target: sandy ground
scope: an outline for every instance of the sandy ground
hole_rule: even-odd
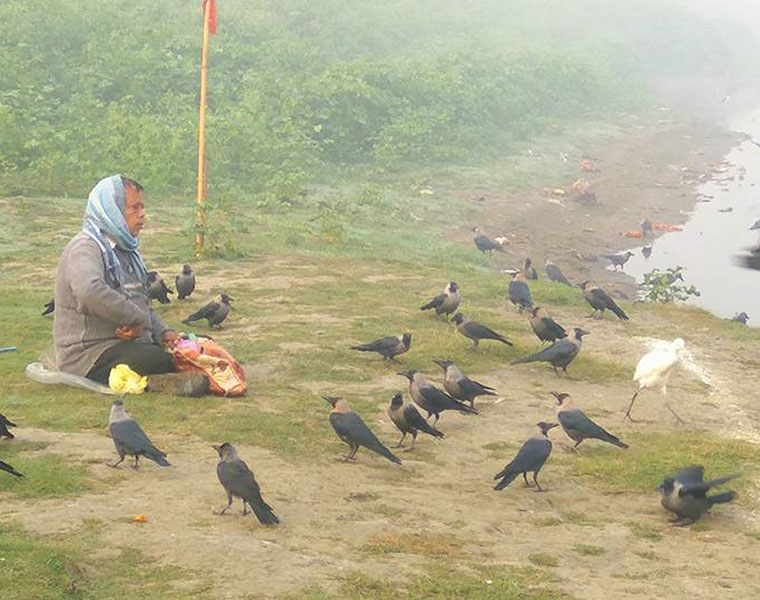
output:
[[[183,566],[213,581],[215,598],[257,598],[316,585],[336,590],[341,576],[357,569],[381,578],[403,579],[431,558],[423,550],[379,555],[360,548],[398,533],[421,543],[440,540],[450,561],[526,566],[529,554],[544,552],[558,558],[558,565],[546,569],[558,578],[557,585],[575,597],[596,600],[668,597],[674,599],[760,597],[758,542],[742,534],[757,529],[759,514],[736,504],[711,516],[707,532],[670,527],[655,494],[596,495],[582,482],[566,477],[568,454],[564,433],[554,430],[555,455],[540,476],[548,492],[539,495],[516,482],[504,493],[491,492],[487,483],[532,432],[537,412],[554,410],[548,392],[560,384],[586,412],[623,439],[633,431],[671,431],[677,426],[654,393],[641,396],[637,424],[623,423],[623,410],[632,390],[627,384],[598,385],[574,380],[558,382],[546,367],[526,365],[475,376],[505,393],[494,402],[481,402],[481,416],[444,415],[439,426],[448,434],[442,442],[421,437],[415,452],[403,452],[404,466],[397,466],[362,451],[355,465],[321,457],[296,465],[253,445],[237,448],[256,473],[266,498],[283,521],[279,528],[265,528],[241,514],[239,502],[225,517],[213,514],[226,500],[216,478],[197,474],[214,472],[215,454],[204,441],[168,436],[154,439],[158,446],[171,448],[172,468],[162,470],[147,463],[139,473],[126,468],[115,473],[104,465],[114,457],[107,436],[24,429],[24,439],[51,442],[50,449],[89,464],[94,475],[111,481],[108,490],[65,500],[25,501],[3,498],[0,519],[18,521],[31,531],[47,534],[74,531],[86,518],[103,520],[107,547],[133,546],[164,562]],[[629,246],[617,232],[633,229],[644,216],[678,223],[694,200],[690,186],[672,164],[701,174],[709,161],[719,159],[734,137],[720,129],[673,117],[656,127],[637,130],[614,147],[590,150],[600,171],[590,176],[601,204],[594,207],[556,204],[539,191],[517,199],[497,190],[487,190],[487,200],[473,208],[473,221],[488,215],[490,223],[515,235],[504,265],[530,254],[539,268],[550,254],[574,281],[588,274],[613,291],[630,296],[633,285],[624,275],[608,272],[601,263],[581,263],[571,257],[571,249],[592,255]],[[760,351],[746,343],[711,338],[707,332],[690,332],[690,350],[705,370],[700,377],[682,370],[674,379],[670,397],[691,427],[759,441],[755,382],[744,376],[747,363],[760,364]],[[596,321],[585,351],[601,356],[612,352],[632,366],[646,348],[646,340],[635,338],[617,320]],[[394,390],[399,385],[392,369],[378,361],[366,363],[378,376],[364,388]],[[380,404],[371,425],[386,442],[398,439]],[[634,536],[628,523],[647,525],[664,536],[658,542]],[[287,288],[292,282],[273,265],[269,287]],[[579,543],[604,548],[600,556],[582,555],[572,550]],[[123,518],[134,513],[150,515],[149,523],[140,526]],[[470,244],[470,233],[465,227],[452,234]],[[552,311],[560,323],[569,318],[561,309]],[[380,281],[389,274],[368,274],[368,281]],[[662,323],[663,331],[672,331],[672,324]],[[495,452],[489,444],[504,444]]]
[[[758,564],[757,542],[741,533],[756,529],[759,515],[737,505],[713,513],[708,531],[672,528],[659,508],[657,494],[595,495],[585,483],[566,476],[568,441],[560,431],[553,432],[555,454],[540,477],[547,491],[541,495],[516,483],[499,495],[486,484],[531,432],[537,414],[554,410],[547,390],[558,388],[571,393],[582,408],[623,439],[633,431],[670,431],[677,427],[656,394],[644,394],[636,410],[641,422],[625,424],[622,413],[631,390],[627,385],[598,385],[576,380],[559,381],[543,366],[525,366],[478,377],[506,393],[493,402],[480,401],[481,416],[444,415],[439,426],[448,434],[443,442],[421,437],[415,452],[400,452],[405,464],[399,467],[362,451],[356,464],[346,464],[327,457],[295,465],[254,446],[239,446],[240,453],[255,469],[267,500],[275,507],[283,525],[266,529],[241,514],[239,503],[224,517],[213,513],[225,504],[224,493],[213,477],[198,475],[214,471],[215,455],[205,442],[167,436],[154,439],[159,446],[171,448],[172,469],[160,469],[148,463],[138,473],[126,468],[115,473],[104,465],[114,457],[107,434],[66,434],[40,430],[23,430],[24,439],[50,442],[46,451],[60,452],[90,465],[93,473],[110,481],[108,491],[66,500],[21,501],[4,498],[0,516],[18,521],[32,531],[49,534],[76,530],[86,518],[104,521],[104,540],[108,547],[134,546],[167,563],[181,565],[214,580],[216,598],[263,597],[316,584],[333,589],[341,575],[358,569],[382,578],[411,574],[428,558],[412,545],[409,553],[374,554],[360,551],[365,544],[402,534],[424,546],[441,542],[449,560],[524,565],[529,554],[544,552],[559,560],[551,570],[569,594],[590,599],[659,597],[664,583],[671,598],[752,598],[760,594],[760,586],[752,575]],[[752,392],[753,382],[741,379],[741,367],[731,359],[737,345],[696,334],[689,339],[696,363],[710,366],[700,377],[682,370],[675,378],[670,397],[691,428],[758,439],[758,411]],[[610,320],[593,324],[597,341],[587,349],[598,354],[609,350],[604,341],[616,334],[616,346],[625,325]],[[397,433],[380,407],[370,424],[385,441],[397,440]],[[618,352],[632,363],[646,346],[646,340],[631,338]],[[393,368],[375,361],[378,387],[393,387]],[[657,542],[633,535],[629,523],[646,525],[664,536]],[[572,549],[580,543],[604,548],[601,556],[581,556]],[[133,514],[150,515],[149,523],[140,526],[123,517]],[[712,382],[708,390],[695,394],[700,378]],[[504,444],[494,452],[488,444]]]

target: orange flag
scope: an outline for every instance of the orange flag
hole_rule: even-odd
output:
[[[209,22],[209,31],[212,35],[217,33],[217,26],[218,22],[217,19],[216,0],[204,0],[203,4],[204,16],[205,19],[206,10],[210,11],[208,16]]]

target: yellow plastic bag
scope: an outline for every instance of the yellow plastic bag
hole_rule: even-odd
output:
[[[139,394],[143,392],[147,384],[147,376],[141,376],[133,371],[127,364],[117,364],[111,371],[109,375],[109,387],[117,392]]]

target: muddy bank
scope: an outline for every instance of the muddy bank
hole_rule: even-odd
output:
[[[570,191],[573,181],[546,181],[546,187],[526,194],[511,195],[508,190],[490,190],[478,211],[471,214],[471,220],[489,224],[495,236],[506,232],[511,241],[507,257],[499,260],[501,265],[518,266],[527,255],[539,267],[547,257],[559,265],[573,282],[591,278],[622,297],[632,298],[636,290],[634,278],[607,270],[607,259],[592,260],[599,254],[622,252],[636,244],[623,233],[638,229],[643,218],[675,224],[683,224],[698,201],[697,186],[714,175],[711,164],[722,159],[745,135],[726,128],[726,118],[757,101],[756,86],[751,86],[739,93],[731,84],[711,82],[687,82],[680,87],[672,86],[662,92],[667,101],[658,106],[653,117],[645,121],[630,118],[622,135],[596,147],[583,148],[579,155],[567,157],[578,164],[577,177],[588,181],[596,195],[597,204],[578,203],[569,196],[553,195],[550,190],[560,188]],[[457,239],[469,241],[469,223],[455,233]],[[583,159],[591,160],[594,171],[586,171],[580,166]],[[723,102],[723,90],[734,90],[730,102]],[[453,193],[468,194],[468,190],[460,189]]]

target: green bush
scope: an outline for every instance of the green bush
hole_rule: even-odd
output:
[[[380,171],[445,163],[475,163],[511,152],[522,139],[556,132],[562,122],[614,119],[619,109],[634,110],[642,106],[642,74],[650,70],[687,75],[731,67],[733,55],[724,30],[651,1],[627,6],[600,0],[591,20],[584,0],[527,3],[514,0],[481,0],[473,10],[454,0],[392,0],[388,2],[327,0],[256,4],[243,0],[227,0],[219,6],[220,28],[210,51],[207,166],[212,196],[244,193],[269,209],[291,205],[307,186],[333,178],[345,165]],[[195,183],[201,3],[177,0],[149,3],[88,0],[9,0],[0,4],[0,181],[0,194],[84,194],[99,177],[118,171],[140,178],[153,193],[191,194]],[[733,31],[732,43],[740,49],[741,32]]]

